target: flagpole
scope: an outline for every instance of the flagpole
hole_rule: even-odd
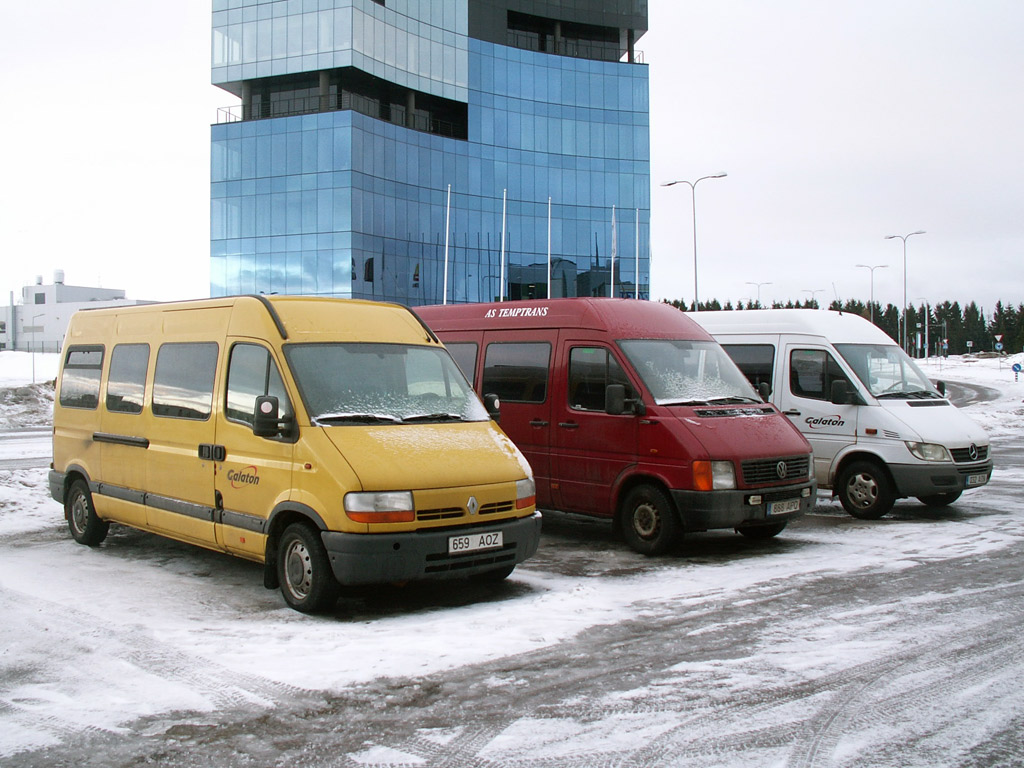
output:
[[[503,190],[502,232],[501,239],[501,247],[500,280],[499,301],[503,302],[505,293],[505,251],[506,229],[507,195],[507,188]]]
[[[639,280],[640,276],[639,272],[640,256],[640,241],[639,218],[639,207],[636,210],[636,240],[635,263],[635,278],[636,282],[635,289],[635,298],[639,300]]]
[[[547,240],[547,298],[551,299],[551,198],[549,195],[548,202]]]
[[[611,230],[612,236],[610,274],[610,296],[614,298],[615,277],[614,276],[615,262],[617,247],[615,209],[615,205],[612,205],[612,212]]]
[[[450,219],[450,208],[451,186],[449,183],[447,189],[446,221],[445,240],[444,263],[444,275],[443,298],[443,304],[447,305],[448,279],[449,257],[449,241]]]

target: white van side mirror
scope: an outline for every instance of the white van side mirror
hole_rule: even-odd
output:
[[[844,380],[840,379],[832,382],[830,393],[830,402],[837,405],[856,404],[856,395],[850,390],[849,383]]]

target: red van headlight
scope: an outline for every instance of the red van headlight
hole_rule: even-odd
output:
[[[737,488],[734,467],[731,461],[694,461],[693,465],[694,489],[700,491],[723,490],[729,490]]]

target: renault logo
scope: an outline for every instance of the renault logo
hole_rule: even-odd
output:
[[[973,461],[978,460],[979,454],[978,447],[973,442],[969,447],[968,452],[969,458]]]
[[[785,461],[779,461],[776,466],[776,470],[777,476],[781,479],[785,479],[789,470]]]
[[[467,503],[467,509],[470,515],[475,515],[479,508],[479,504],[475,497],[471,496]]]

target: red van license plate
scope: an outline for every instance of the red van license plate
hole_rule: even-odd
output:
[[[800,510],[800,499],[793,499],[789,500],[768,503],[767,514],[768,516],[793,512]]]
[[[467,535],[450,537],[448,541],[448,554],[455,554],[503,547],[503,532],[478,533]]]

